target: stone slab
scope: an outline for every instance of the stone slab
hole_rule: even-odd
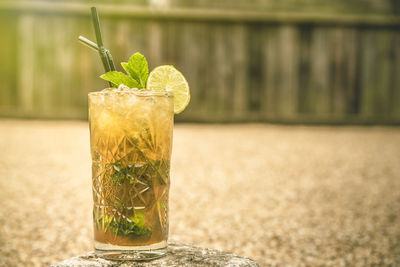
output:
[[[73,266],[92,267],[116,267],[139,266],[143,267],[156,266],[233,266],[247,266],[256,267],[260,266],[257,262],[245,257],[241,257],[227,252],[190,245],[177,242],[170,242],[168,248],[168,252],[166,256],[155,260],[142,262],[104,260],[95,256],[94,252],[91,252],[85,255],[78,256],[58,263],[52,264],[51,267],[69,267]]]

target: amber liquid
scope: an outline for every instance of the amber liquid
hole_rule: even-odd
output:
[[[121,246],[144,246],[166,241],[168,237],[168,201],[170,160],[172,140],[173,114],[173,96],[147,94],[139,95],[133,93],[119,92],[99,92],[89,94],[89,108],[91,140],[93,196],[94,204],[93,214],[94,232],[94,239],[100,243]]]

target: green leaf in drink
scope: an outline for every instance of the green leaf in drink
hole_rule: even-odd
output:
[[[121,64],[124,69],[128,75],[121,72],[115,71],[108,72],[100,76],[103,79],[109,81],[116,87],[122,84],[127,86],[131,88],[136,88],[141,89],[146,88],[146,85],[149,74],[147,61],[143,55],[139,53],[135,53],[135,54],[131,56],[128,62],[122,62]]]
[[[149,74],[148,65],[146,58],[141,54],[139,53],[134,53],[130,58],[128,62],[129,63],[124,62],[120,63],[125,70],[133,79],[137,81],[139,85],[138,89],[146,88],[147,79]]]
[[[135,238],[137,236],[149,236],[152,232],[152,228],[146,225],[144,215],[138,212],[133,216],[134,217],[123,219],[122,218],[118,219],[105,215],[99,218],[99,226],[104,224],[106,229],[108,228],[114,233],[120,236],[131,238]]]
[[[122,84],[123,84],[131,88],[138,88],[139,86],[138,82],[131,77],[121,72],[115,71],[110,71],[112,72],[107,72],[99,77],[103,79],[109,81],[116,87],[117,87]]]

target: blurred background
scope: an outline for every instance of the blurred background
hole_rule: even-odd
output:
[[[192,101],[188,109],[175,120],[189,122],[266,122],[377,123],[398,124],[400,120],[400,2],[395,0],[359,0],[345,1],[329,0],[242,1],[183,0],[89,1],[0,1],[1,60],[0,75],[2,82],[0,101],[0,117],[70,119],[87,119],[87,92],[100,90],[107,85],[97,77],[104,72],[98,54],[77,42],[79,34],[95,40],[88,7],[95,4],[99,7],[105,44],[110,50],[120,70],[119,62],[125,61],[138,50],[148,58],[151,69],[161,64],[172,64],[182,71],[191,85]]]
[[[99,77],[104,71],[98,54],[77,41],[79,34],[95,41],[89,7],[96,5],[99,11],[105,45],[111,52],[117,65],[138,51],[147,57],[150,69],[163,64],[172,64],[184,74],[191,87],[191,103],[183,113],[176,116],[171,172],[170,217],[170,239],[231,252],[254,259],[263,265],[326,266],[400,265],[400,91],[400,1],[393,0],[118,0],[81,1],[77,0],[1,0],[0,5],[0,190],[0,266],[45,266],[92,250],[92,201],[88,126],[87,121],[87,94],[108,86]]]

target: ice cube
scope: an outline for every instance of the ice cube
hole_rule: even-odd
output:
[[[119,91],[128,91],[130,88],[127,86],[123,84],[120,84],[118,88]]]

